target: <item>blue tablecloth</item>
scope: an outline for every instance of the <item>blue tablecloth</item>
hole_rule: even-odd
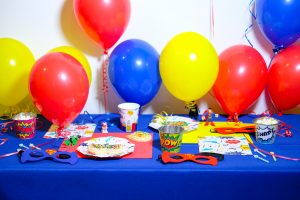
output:
[[[163,164],[156,158],[161,154],[158,133],[147,127],[153,115],[142,115],[139,119],[138,130],[154,132],[153,153],[153,159],[131,159],[99,160],[81,159],[74,165],[57,163],[50,160],[22,164],[16,155],[0,159],[0,200],[29,199],[35,200],[44,199],[252,199],[300,199],[300,161],[291,161],[279,159],[275,163],[271,157],[266,158],[271,161],[269,164],[256,159],[252,156],[225,156],[225,160],[218,163],[216,167],[187,162],[179,164]],[[300,157],[300,115],[285,115],[278,118],[292,126],[293,138],[276,137],[274,144],[270,145],[255,144],[265,150],[292,157]],[[0,155],[11,152],[16,151],[19,143],[29,144],[30,143],[39,144],[49,141],[42,138],[50,123],[43,119],[44,123],[43,129],[37,131],[35,138],[28,140],[19,140],[12,132],[1,137],[9,137],[8,141],[0,147]],[[93,119],[97,121],[107,121],[115,126],[109,126],[109,132],[121,132],[119,125],[119,115],[115,114],[107,115],[92,115]],[[181,152],[198,153],[198,144],[182,144]],[[252,122],[255,116],[243,116],[239,119],[243,122]],[[53,148],[60,143],[56,141],[42,148]],[[80,116],[76,122],[81,121],[84,116]],[[226,120],[223,116],[217,121]],[[98,126],[96,133],[100,131]]]

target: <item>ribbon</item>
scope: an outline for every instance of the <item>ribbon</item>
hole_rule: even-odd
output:
[[[58,127],[56,131],[57,133],[58,138],[62,137],[65,138],[65,134],[64,136],[63,131],[64,127]]]
[[[269,69],[272,62],[275,57],[280,51],[284,49],[285,48],[281,45],[282,46],[274,46],[273,50],[272,48],[273,54],[270,61],[268,65],[268,67]]]
[[[278,126],[278,132],[277,130],[276,135],[283,137],[292,137],[292,135],[293,135],[291,130],[292,128],[292,126],[278,119],[277,119],[279,123]],[[254,112],[253,111],[254,115],[255,115],[259,117],[271,117],[275,114],[273,112],[269,110],[265,110],[262,114],[257,114]],[[278,113],[278,116],[282,116],[282,113]],[[280,133],[280,132],[284,132],[285,133]]]
[[[5,133],[9,131],[12,131],[13,127],[12,125],[13,121],[10,121],[6,122],[0,123],[0,133],[3,135],[2,133]]]
[[[29,113],[29,112],[36,113],[38,112],[36,108],[34,107],[36,106],[26,105],[26,107],[16,107],[18,106],[9,107],[2,112],[0,114],[0,120],[9,120],[13,118],[13,116],[17,114],[22,112]]]
[[[239,121],[240,123],[238,116],[238,115],[239,114],[235,113],[232,115],[228,116],[227,121],[230,122],[236,122],[238,126]]]
[[[7,157],[18,154],[18,151],[10,153],[9,153],[1,155],[0,154],[0,158],[4,158]]]
[[[276,55],[283,49],[284,49],[283,45],[279,45],[281,46],[274,46],[274,48],[272,50],[274,54],[275,55]]]
[[[107,73],[109,61],[109,57],[108,52],[106,49],[103,54],[102,69],[102,89],[101,89],[103,93],[104,112],[105,114],[107,111],[107,101],[108,85],[108,77]]]
[[[80,122],[80,124],[91,123],[97,124],[96,123],[94,119],[89,113],[88,111],[84,111],[83,114],[82,118]]]
[[[293,127],[287,124],[282,121],[279,121],[278,130],[276,133],[278,136],[285,137],[292,137],[292,134],[291,129]],[[283,134],[279,133],[283,131],[284,132]]]
[[[253,23],[252,23],[246,28],[245,33],[244,35],[247,41],[252,48],[253,46],[253,45],[249,39],[247,35],[250,30],[252,29],[253,25]],[[256,20],[256,17],[254,13],[253,14],[251,7],[252,9],[252,4],[253,4],[255,0],[251,0],[249,4],[248,9],[253,19]]]
[[[159,122],[163,124],[164,125],[166,125],[168,117],[169,117],[168,113],[166,111],[162,111],[160,114],[156,114],[153,118],[154,120]]]
[[[0,144],[1,147],[4,143],[5,145],[5,142],[9,139],[7,138],[3,138],[5,139],[0,139],[0,141],[2,141]]]
[[[246,138],[248,142],[253,148],[258,150],[259,151],[271,156],[272,156],[283,159],[287,160],[296,161],[300,161],[300,158],[297,158],[285,156],[269,152],[260,148],[255,145],[254,144],[247,136],[248,135],[243,134],[245,138]]]
[[[215,27],[214,29],[215,24],[214,9],[214,0],[211,0],[210,3],[210,34],[211,40],[214,40],[214,31]]]

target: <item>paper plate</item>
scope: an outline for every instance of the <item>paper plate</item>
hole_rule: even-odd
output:
[[[119,157],[132,153],[134,150],[134,144],[129,142],[128,140],[124,138],[112,137],[98,137],[100,138],[95,138],[88,140],[84,142],[78,146],[77,151],[87,156],[91,156],[100,158]]]
[[[151,127],[157,130],[162,126],[165,125],[176,125],[181,126],[183,127],[185,132],[192,131],[198,129],[199,122],[197,122],[197,121],[187,117],[177,116],[168,116],[165,122],[164,122],[160,119],[152,119],[152,120],[149,125]]]

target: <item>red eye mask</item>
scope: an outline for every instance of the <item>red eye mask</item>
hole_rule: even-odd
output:
[[[192,154],[183,154],[177,153],[163,152],[159,159],[165,164],[168,163],[179,163],[187,161],[192,161],[199,164],[209,165],[216,166],[218,162],[217,158],[216,158],[212,156],[208,156]]]

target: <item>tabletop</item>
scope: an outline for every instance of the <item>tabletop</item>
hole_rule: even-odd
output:
[[[214,166],[197,164],[192,162],[185,162],[178,164],[164,164],[158,160],[161,150],[159,136],[157,131],[148,127],[153,115],[140,115],[137,128],[139,130],[153,133],[153,140],[152,159],[81,159],[74,165],[54,162],[49,160],[27,163],[21,163],[17,155],[8,156],[0,159],[0,199],[77,199],[86,198],[113,199],[123,198],[128,199],[189,199],[206,197],[212,199],[228,198],[235,199],[266,198],[281,199],[300,199],[298,191],[300,187],[300,162],[278,158],[276,162],[268,155],[269,164],[250,156],[234,155],[225,155],[225,159]],[[292,137],[284,137],[276,136],[274,144],[267,145],[257,143],[252,135],[252,139],[256,146],[268,152],[272,151],[280,155],[293,158],[300,158],[300,137],[299,130],[300,115],[273,116],[291,126]],[[41,128],[37,130],[34,138],[29,140],[19,140],[13,132],[4,133],[0,138],[9,138],[0,148],[0,155],[15,152],[21,142],[26,145],[30,143],[37,144],[47,144],[40,148],[58,148],[63,140],[42,138],[51,124],[40,116],[38,120],[43,123]],[[94,132],[101,132],[100,125],[102,121],[108,122],[108,132],[121,132],[118,114],[111,113],[98,115],[80,115],[74,122],[79,123],[94,122],[98,124]],[[181,144],[181,153],[198,153],[199,149],[197,144]],[[245,115],[240,117],[241,122],[252,122],[258,116],[250,115]],[[220,116],[216,121],[225,121],[226,117]]]

